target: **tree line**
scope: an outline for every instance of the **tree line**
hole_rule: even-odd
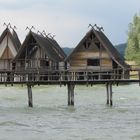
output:
[[[138,64],[140,64],[140,16],[139,14],[135,14],[133,18],[133,21],[129,24],[128,35],[127,46],[125,52],[125,56],[126,60],[134,61]]]

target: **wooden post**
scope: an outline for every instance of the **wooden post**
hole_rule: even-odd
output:
[[[33,103],[32,94],[32,89],[31,85],[27,85],[28,93],[28,105],[29,107],[33,107]]]
[[[72,105],[71,104],[71,93],[70,88],[70,84],[67,84],[68,92],[68,106]]]
[[[113,104],[112,95],[113,92],[112,91],[112,83],[110,83],[110,106],[114,105]]]
[[[2,72],[1,74],[1,79],[0,77],[2,83]]]
[[[75,85],[70,83],[68,85],[67,83],[68,93],[68,104],[70,107],[70,105],[74,106],[74,89]]]
[[[71,84],[71,105],[74,106],[74,89],[75,85],[73,84]]]
[[[125,70],[123,68],[123,77],[121,78],[125,79]]]
[[[109,105],[109,85],[110,84],[106,83],[106,87],[107,95],[107,100],[106,104]]]
[[[138,71],[139,83],[139,87],[140,85],[140,71]]]

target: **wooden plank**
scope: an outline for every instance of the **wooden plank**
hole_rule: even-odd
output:
[[[110,59],[101,59],[101,65],[103,66],[107,66],[112,67],[112,60]]]
[[[103,52],[101,53],[103,58],[110,58],[109,54],[107,52]]]
[[[87,64],[87,60],[86,59],[84,60],[76,59],[78,60],[72,60],[70,61],[70,65],[82,65],[82,64],[86,65]]]
[[[71,61],[73,59],[86,58],[94,58],[95,56],[95,58],[98,57],[99,57],[99,51],[97,52],[87,52],[83,51],[85,52],[78,52],[74,54],[71,58]]]

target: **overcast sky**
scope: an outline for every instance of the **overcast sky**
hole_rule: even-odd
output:
[[[4,29],[3,22],[9,23],[9,21],[12,25],[17,27],[17,32],[21,41],[23,41],[28,31],[25,31],[26,26],[32,27],[32,24],[36,28],[35,33],[39,30],[41,31],[45,30],[48,33],[56,34],[55,38],[62,47],[75,47],[86,33],[89,29],[88,27],[89,23],[94,25],[95,23],[99,25],[104,27],[104,32],[110,40],[114,45],[126,42],[127,38],[128,25],[132,20],[135,13],[140,13],[140,0],[0,0],[0,30],[1,34]]]

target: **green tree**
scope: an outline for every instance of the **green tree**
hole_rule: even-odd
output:
[[[129,24],[128,37],[127,46],[125,52],[125,58],[128,60],[133,60],[137,63],[140,64],[140,15],[135,14],[135,16],[133,18],[133,22]]]

